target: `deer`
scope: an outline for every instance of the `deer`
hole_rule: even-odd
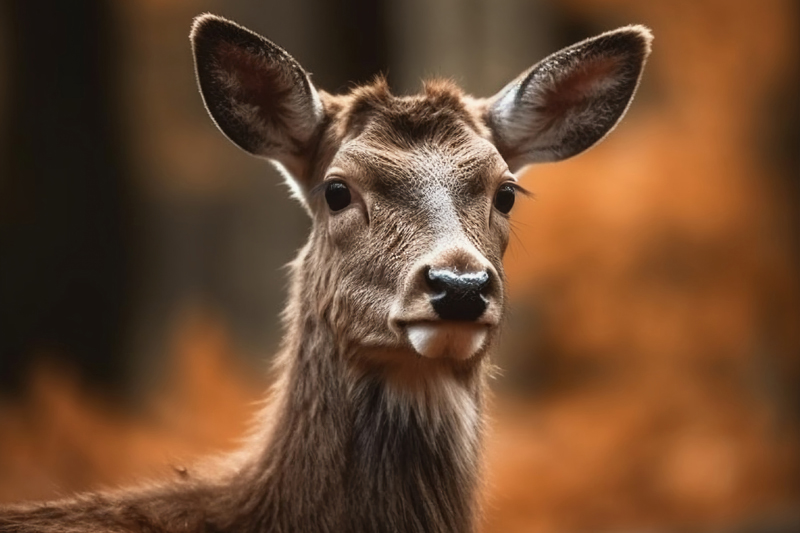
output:
[[[384,76],[336,96],[314,86],[308,73],[286,51],[260,35],[224,18],[205,13],[194,20],[190,36],[200,94],[215,125],[236,146],[277,166],[294,196],[313,220],[309,238],[290,265],[288,302],[282,318],[285,334],[275,363],[278,375],[252,436],[242,450],[210,472],[181,470],[175,479],[129,489],[91,493],[53,502],[20,504],[0,509],[0,532],[129,532],[475,532],[481,527],[482,451],[492,353],[507,305],[503,256],[510,240],[510,214],[517,196],[526,192],[518,182],[521,170],[529,164],[562,160],[592,148],[618,124],[630,105],[651,48],[652,34],[646,26],[630,25],[588,39],[551,54],[487,99],[467,95],[451,80],[426,81],[419,95],[393,95]]]

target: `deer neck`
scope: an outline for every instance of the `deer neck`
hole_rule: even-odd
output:
[[[265,521],[284,526],[275,530],[300,531],[472,531],[474,527],[479,471],[484,379],[481,363],[459,371],[421,361],[416,375],[388,372],[383,367],[355,368],[352,354],[342,347],[316,300],[299,298],[301,291],[293,286],[289,317],[289,340],[282,355],[283,373],[277,386],[269,442],[254,471],[263,492],[259,495]]]

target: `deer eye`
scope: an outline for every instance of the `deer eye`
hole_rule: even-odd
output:
[[[343,209],[351,204],[351,194],[349,188],[343,183],[339,181],[331,181],[326,185],[325,194],[325,199],[330,209],[335,212]]]
[[[494,207],[503,214],[508,214],[512,208],[515,202],[516,190],[511,184],[504,184],[499,189],[496,194],[494,201]]]

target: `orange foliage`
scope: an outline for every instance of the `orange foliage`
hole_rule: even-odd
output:
[[[261,397],[263,383],[248,381],[236,363],[223,325],[208,317],[193,315],[185,317],[176,328],[172,353],[176,362],[171,379],[143,412],[132,413],[113,406],[106,400],[81,389],[79,380],[68,371],[45,364],[34,375],[27,399],[18,406],[0,405],[0,501],[53,498],[104,486],[114,486],[164,476],[172,468],[181,468],[201,456],[233,449],[246,430],[253,410],[248,407]]]

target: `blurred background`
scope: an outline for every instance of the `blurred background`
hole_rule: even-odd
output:
[[[233,19],[281,44],[311,72],[316,85],[336,93],[385,71],[397,93],[416,91],[425,75],[452,76],[475,95],[488,96],[546,54],[587,37],[629,23],[647,24],[655,34],[654,50],[637,97],[624,122],[600,147],[567,162],[530,168],[523,182],[536,196],[515,207],[513,240],[506,261],[513,303],[500,352],[487,451],[486,532],[687,531],[800,531],[800,240],[800,6],[793,0],[372,0],[38,0],[1,0],[0,5],[0,502],[53,497],[158,475],[185,461],[234,448],[269,380],[267,365],[279,342],[278,315],[285,297],[286,265],[303,241],[309,222],[270,166],[247,156],[215,130],[196,90],[188,37],[192,17],[207,10]]]

